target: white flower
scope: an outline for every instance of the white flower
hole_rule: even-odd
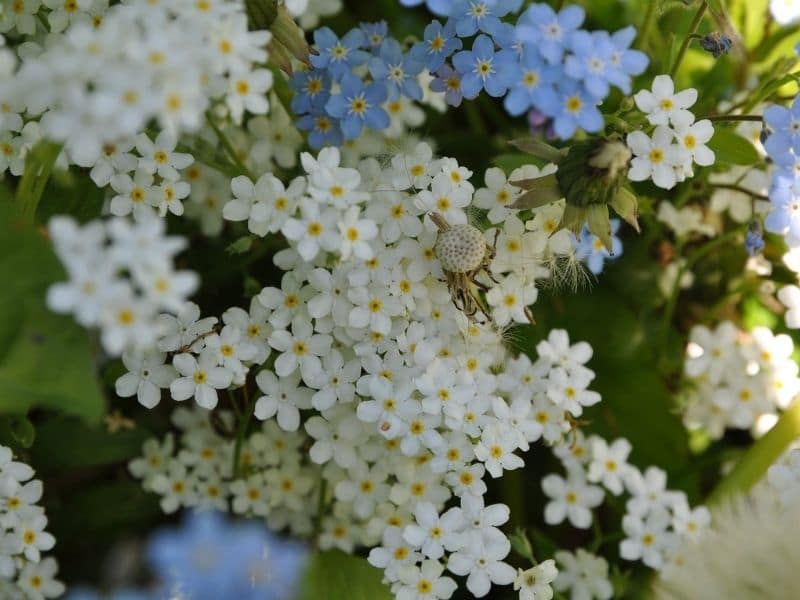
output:
[[[626,515],[623,519],[623,530],[627,537],[620,544],[620,556],[626,560],[642,560],[645,565],[658,570],[663,564],[663,554],[673,540],[673,534],[668,531],[669,523],[669,516],[665,511],[654,510],[645,519],[632,515]]]
[[[513,470],[524,466],[524,461],[512,452],[518,448],[513,435],[509,435],[508,429],[498,425],[484,429],[480,442],[475,447],[475,457],[484,463],[487,471],[494,477],[500,477],[504,470]]]
[[[230,325],[226,325],[219,334],[213,334],[205,338],[206,349],[215,353],[217,363],[223,367],[233,372],[236,378],[242,378],[248,369],[241,363],[250,361],[256,356],[257,348],[244,337],[240,329]]]
[[[39,562],[42,551],[46,551],[52,549],[55,544],[55,538],[49,533],[44,530],[47,524],[47,518],[40,512],[34,512],[29,515],[22,516],[14,528],[14,535],[21,545],[21,551],[28,560],[34,562]]]
[[[189,476],[184,465],[176,461],[171,461],[166,473],[160,473],[153,478],[151,484],[151,491],[162,495],[160,505],[163,511],[168,514],[175,512],[182,506],[191,506],[197,502],[197,483],[195,479]]]
[[[800,3],[796,0],[770,0],[769,10],[777,23],[781,25],[786,25],[800,19]]]
[[[701,166],[710,166],[714,164],[715,158],[715,154],[706,144],[714,136],[714,129],[710,120],[704,119],[691,124],[686,124],[676,127],[675,134],[679,143],[691,156],[695,163]]]
[[[226,99],[227,104],[234,122],[240,123],[245,110],[256,115],[266,114],[269,108],[267,92],[273,85],[273,74],[267,69],[255,69],[247,72],[236,72],[231,74],[228,93]]]
[[[535,302],[538,296],[538,291],[534,283],[525,283],[515,274],[511,274],[502,281],[498,286],[492,287],[486,295],[486,300],[492,308],[492,317],[498,327],[503,327],[512,322],[521,323],[526,323],[530,321],[527,311],[527,307]]]
[[[136,394],[138,402],[147,408],[153,408],[159,403],[161,395],[160,389],[170,387],[171,383],[177,378],[177,372],[173,366],[164,364],[165,358],[164,354],[156,352],[137,353],[128,351],[123,353],[122,361],[128,372],[116,380],[115,387],[117,395],[121,397],[129,397]]]
[[[598,506],[602,503],[604,494],[602,488],[596,486],[588,485],[582,470],[573,469],[569,471],[567,480],[556,474],[551,474],[544,477],[541,482],[543,491],[552,500],[546,505],[544,516],[545,522],[551,525],[556,525],[568,519],[575,528],[586,529],[590,527],[592,520],[591,508]]]
[[[420,553],[416,551],[403,539],[402,531],[399,527],[392,526],[384,528],[382,539],[382,545],[371,549],[368,558],[369,563],[383,570],[386,577],[391,581],[399,580],[399,571],[405,567],[414,566],[423,559]]]
[[[513,211],[507,207],[520,195],[522,190],[510,184],[503,171],[495,166],[486,170],[484,178],[487,187],[476,190],[473,204],[479,208],[488,210],[487,217],[492,224],[503,222]]]
[[[264,478],[262,474],[254,474],[245,479],[236,480],[231,483],[230,490],[233,496],[232,507],[234,513],[247,515],[252,514],[259,516],[266,516],[269,510],[267,500]]]
[[[392,317],[399,314],[401,308],[398,300],[390,296],[386,288],[378,286],[370,287],[356,287],[349,290],[348,295],[349,300],[355,305],[349,313],[349,325],[358,328],[368,328],[374,332],[386,335],[391,331]]]
[[[592,439],[592,458],[588,468],[587,476],[589,481],[596,483],[601,482],[612,494],[617,495],[621,494],[623,490],[623,482],[630,470],[627,460],[632,448],[630,443],[624,438],[617,439],[610,446],[604,439],[596,437]]]
[[[308,200],[302,200],[300,204],[301,219],[289,218],[280,229],[287,239],[296,242],[296,250],[305,261],[312,261],[321,250],[332,252],[337,250],[341,244],[336,225],[337,220],[337,212],[333,209],[326,209],[316,202]]]
[[[553,591],[550,584],[554,581],[558,573],[554,560],[549,559],[527,570],[518,569],[516,578],[514,582],[514,591],[519,590],[519,596],[520,600],[551,600],[553,596]]]
[[[267,370],[262,370],[257,374],[256,381],[259,389],[265,394],[256,400],[255,411],[255,416],[262,421],[277,415],[278,424],[283,431],[297,431],[300,423],[300,416],[299,409],[306,409],[311,407],[310,401],[311,391],[299,385],[300,381],[299,374],[293,373],[279,377]]]
[[[787,328],[795,329],[800,328],[800,287],[793,285],[785,285],[777,293],[778,300],[788,308],[784,316]]]
[[[65,587],[63,583],[55,579],[58,570],[58,566],[55,559],[51,557],[46,557],[38,563],[27,562],[18,575],[16,581],[17,585],[26,593],[26,597],[31,600],[42,600],[46,598],[58,598],[64,593]]]
[[[448,570],[457,575],[467,576],[467,588],[475,597],[480,598],[485,596],[489,593],[492,583],[499,585],[509,585],[515,580],[516,574],[513,568],[501,560],[507,556],[510,550],[510,542],[504,537],[491,540],[482,545],[470,546],[450,555],[447,565]]]
[[[201,350],[204,344],[203,336],[211,332],[217,321],[217,317],[208,317],[201,319],[199,306],[192,302],[186,302],[178,312],[176,316],[165,314],[159,315],[158,326],[163,335],[158,342],[158,349],[165,352],[174,352],[185,348],[195,352]]]
[[[706,236],[713,236],[716,232],[714,226],[710,224],[704,223],[705,216],[699,207],[692,205],[687,205],[678,209],[669,201],[661,201],[659,205],[657,216],[660,221],[666,224],[669,228],[673,230],[676,236],[680,238],[696,232]]]
[[[646,114],[649,122],[654,125],[666,126],[670,123],[677,127],[687,125],[694,121],[694,115],[688,110],[696,101],[698,96],[697,89],[689,88],[675,94],[674,83],[669,75],[659,75],[654,78],[652,91],[642,90],[634,95],[634,100],[638,108]]]
[[[340,253],[343,260],[347,259],[352,255],[361,260],[367,260],[373,257],[373,251],[368,242],[377,236],[378,229],[375,223],[369,219],[360,219],[360,210],[356,205],[346,211],[338,223],[338,227],[341,235]]]
[[[613,597],[613,588],[609,578],[609,570],[607,561],[602,557],[593,555],[582,548],[578,548],[575,554],[565,551],[556,551],[555,558],[561,567],[554,583],[554,588],[561,592],[571,591],[571,600],[607,600]]]
[[[442,600],[450,598],[457,588],[455,581],[449,577],[441,576],[444,568],[437,560],[424,560],[419,567],[415,565],[402,567],[398,572],[398,578],[401,584],[398,588],[396,595],[397,600]]]
[[[711,519],[711,515],[709,509],[704,506],[698,506],[692,509],[686,504],[677,504],[673,509],[672,525],[676,533],[687,539],[694,541],[698,540],[709,526]]]
[[[416,196],[418,205],[428,212],[439,212],[451,225],[468,223],[463,209],[470,204],[472,197],[471,190],[455,183],[451,177],[444,173],[439,173],[433,179],[430,190],[422,190]]]
[[[440,516],[434,505],[428,502],[419,502],[416,506],[414,513],[416,524],[407,525],[403,531],[403,538],[415,548],[419,548],[425,557],[436,560],[440,559],[444,554],[445,549],[449,551],[460,550],[464,544],[464,540],[460,532],[464,524],[461,509],[454,507],[446,511]]]
[[[320,357],[324,355],[329,351],[332,340],[331,336],[323,334],[314,334],[311,322],[299,316],[292,321],[292,331],[282,330],[274,330],[267,340],[271,347],[281,353],[275,360],[275,373],[282,378],[291,374],[299,367],[305,381],[314,381],[322,367]]]
[[[332,458],[337,465],[346,469],[354,467],[359,459],[355,447],[357,440],[361,437],[363,429],[359,420],[349,415],[330,422],[319,416],[312,416],[304,424],[305,430],[315,441],[309,450],[309,455],[312,461],[318,464],[325,464]]]
[[[685,163],[686,159],[690,157],[684,148],[675,143],[673,131],[665,126],[660,126],[655,129],[652,139],[640,131],[635,131],[627,135],[627,143],[634,155],[628,175],[632,181],[643,181],[651,178],[656,185],[665,189],[671,189],[677,184],[677,178],[675,168]]]
[[[152,208],[147,202],[152,192],[153,176],[145,170],[137,170],[133,178],[126,174],[118,174],[113,176],[110,183],[112,188],[118,194],[112,197],[109,210],[114,216],[125,216],[132,213],[138,220],[143,214],[152,212]]]
[[[388,475],[380,463],[370,469],[363,463],[348,471],[347,479],[338,482],[334,490],[335,497],[340,501],[352,503],[354,514],[361,519],[368,519],[374,514],[377,505],[386,500],[389,494],[389,486],[386,482]]]
[[[301,177],[294,178],[287,189],[283,182],[270,173],[266,173],[259,178],[255,185],[246,176],[240,176],[231,180],[231,189],[235,197],[223,206],[223,216],[226,220],[237,221],[248,220],[248,231],[260,236],[279,231],[288,218],[292,215],[305,189],[305,180]]]
[[[137,168],[151,174],[156,174],[169,181],[178,181],[180,177],[178,171],[187,168],[195,161],[191,154],[176,152],[177,136],[169,130],[164,130],[159,133],[154,142],[144,132],[136,138],[136,148],[141,157]]]
[[[173,359],[174,366],[182,376],[171,383],[170,390],[173,399],[182,401],[194,396],[198,405],[209,410],[214,408],[218,401],[218,390],[230,387],[234,374],[228,369],[218,366],[215,352],[211,350],[203,350],[197,358],[187,353],[178,354]]]
[[[338,402],[343,403],[352,402],[355,396],[355,388],[354,383],[361,373],[361,366],[359,361],[355,359],[346,362],[340,352],[332,350],[322,358],[323,368],[313,377],[309,380],[308,385],[316,390],[312,397],[312,406],[319,411],[325,411]]]

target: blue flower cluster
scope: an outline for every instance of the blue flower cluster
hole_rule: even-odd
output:
[[[197,600],[218,600],[224,598],[235,598],[240,600],[283,599],[288,600],[297,596],[297,586],[307,555],[305,547],[295,542],[280,539],[268,531],[263,523],[251,522],[234,523],[220,513],[212,511],[199,511],[190,514],[180,528],[164,530],[154,535],[148,546],[148,561],[164,590],[182,598]]]
[[[765,150],[775,165],[769,192],[769,197],[772,207],[765,220],[765,227],[767,231],[784,235],[789,246],[794,247],[800,246],[800,167],[800,112],[800,95],[798,95],[790,107],[772,106],[765,110],[763,117],[765,125],[770,133],[764,143]]]
[[[603,118],[597,107],[608,95],[613,85],[627,94],[631,92],[631,77],[644,71],[649,63],[646,54],[629,48],[636,34],[634,27],[628,27],[613,34],[603,31],[588,32],[580,28],[585,18],[585,11],[579,6],[569,6],[556,13],[548,4],[533,4],[525,10],[514,25],[500,19],[520,8],[521,0],[459,0],[451,3],[448,20],[443,27],[434,22],[444,41],[476,35],[470,50],[457,51],[452,58],[453,71],[446,66],[437,68],[433,60],[425,64],[443,83],[437,85],[450,91],[449,103],[455,104],[462,99],[456,91],[460,79],[460,95],[467,99],[475,98],[482,90],[494,97],[504,97],[504,106],[509,114],[517,116],[533,110],[551,120],[556,137],[570,139],[578,128],[594,133],[603,127]],[[432,59],[433,40],[427,36],[420,44]],[[437,48],[446,45],[435,37]]]
[[[400,43],[387,35],[387,26],[385,22],[363,24],[340,38],[328,27],[314,31],[314,41],[317,54],[310,57],[312,69],[298,72],[291,81],[295,92],[292,102],[292,109],[300,118],[297,124],[299,128],[310,132],[309,143],[314,148],[330,145],[341,145],[343,141],[356,138],[364,127],[379,130],[387,128],[391,122],[383,105],[402,96],[421,101],[423,93],[417,79],[424,66],[412,52],[404,52]]]
[[[504,97],[504,107],[514,117],[532,110],[548,119],[557,138],[570,139],[578,128],[594,133],[603,127],[603,119],[598,107],[614,86],[630,94],[631,77],[643,73],[649,61],[644,53],[629,48],[637,32],[631,26],[611,34],[605,31],[588,32],[580,28],[586,15],[581,7],[569,6],[556,13],[548,4],[533,4],[526,9],[514,24],[501,20],[521,8],[522,0],[427,0],[428,7],[447,21],[434,20],[425,28],[422,39],[405,52],[401,44],[387,34],[386,22],[361,25],[340,38],[328,27],[314,31],[315,54],[310,57],[312,69],[298,72],[291,81],[295,92],[291,109],[299,116],[298,127],[309,132],[310,146],[338,145],[359,135],[364,127],[379,130],[389,127],[389,117],[383,105],[402,96],[419,101],[424,94],[416,78],[424,68],[436,75],[430,89],[445,93],[446,102],[457,107],[464,98],[473,99],[483,91],[493,97]],[[406,7],[421,4],[424,0],[400,0]],[[468,38],[472,40],[470,49],[463,49]]]
[[[588,226],[584,225],[581,231],[578,239],[573,238],[573,245],[575,249],[576,258],[585,264],[590,271],[595,275],[599,275],[603,271],[606,260],[616,260],[621,256],[623,248],[620,238],[616,235],[620,227],[621,221],[618,219],[611,219],[612,243],[612,251],[610,254],[600,238],[590,233]]]

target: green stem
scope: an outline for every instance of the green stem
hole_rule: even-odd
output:
[[[700,248],[687,258],[684,264],[678,272],[677,278],[673,286],[671,294],[664,312],[662,324],[663,338],[665,343],[667,340],[667,332],[675,311],[680,291],[680,282],[686,272],[696,263],[716,248],[728,242],[738,236],[743,232],[744,226],[740,226],[726,233],[711,240]]]
[[[713,122],[730,121],[745,121],[758,122],[763,121],[763,117],[759,115],[729,115],[725,114],[723,115],[712,115],[703,117],[698,120],[708,120]]]
[[[214,132],[217,138],[236,167],[237,167],[241,174],[247,176],[253,181],[254,177],[252,173],[239,157],[233,145],[224,133],[216,123],[211,115],[207,112],[206,117],[207,122]]]
[[[793,441],[800,437],[800,399],[796,399],[792,405],[783,413],[774,427],[750,447],[734,468],[717,486],[708,497],[707,503],[718,503],[728,496],[733,494],[746,492],[762,479],[768,469],[787,449]]]
[[[251,403],[248,390],[246,384],[241,388],[243,393],[244,403],[244,414],[240,416],[237,430],[234,448],[233,465],[234,478],[238,477],[241,473],[241,465],[240,461],[242,445],[248,429],[253,413],[254,406]]]
[[[690,25],[686,36],[682,43],[670,72],[670,75],[673,79],[687,51],[693,35],[694,35],[702,20],[708,7],[707,0],[702,0],[701,4],[696,13]],[[655,2],[651,2],[651,4],[656,4]]]
[[[62,148],[61,144],[42,140],[31,149],[26,157],[24,172],[16,190],[16,207],[18,215],[27,223],[33,223],[36,211],[59,154]]]
[[[322,528],[322,524],[325,508],[325,498],[327,490],[327,481],[323,476],[320,480],[319,497],[318,495],[317,509],[314,518],[313,532],[311,537],[312,543],[316,546],[318,543],[319,535]]]
[[[273,86],[272,90],[282,105],[288,115],[292,116],[291,103],[293,93],[289,84],[283,75],[282,71],[275,67],[272,67],[271,70],[273,74]]]
[[[769,197],[766,195],[757,193],[750,190],[742,186],[733,184],[724,184],[721,183],[717,184],[711,184],[711,188],[722,189],[726,189],[740,192],[748,195],[756,199],[768,201]]]
[[[636,49],[644,49],[650,32],[656,20],[656,8],[659,3],[655,1],[647,2],[647,8],[635,45]]]

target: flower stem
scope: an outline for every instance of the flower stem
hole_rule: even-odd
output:
[[[708,7],[707,0],[702,0],[695,16],[690,25],[686,36],[682,43],[670,72],[670,75],[673,79],[682,61],[695,32],[699,26]],[[654,1],[650,4],[656,4]]]
[[[645,47],[651,29],[656,19],[656,7],[660,3],[653,1],[647,3],[647,7],[644,19],[638,35],[635,47],[640,50]]]
[[[795,399],[794,403],[782,414],[775,426],[751,446],[729,474],[721,481],[708,497],[707,503],[716,503],[733,494],[746,492],[762,479],[768,469],[786,450],[793,441],[800,437],[800,399]]]
[[[751,197],[756,199],[768,201],[769,197],[766,195],[757,193],[750,190],[742,186],[733,184],[726,184],[720,183],[718,184],[711,184],[711,187],[718,189],[726,189],[740,192],[748,195]]]
[[[687,271],[697,262],[716,248],[726,243],[739,236],[743,231],[745,226],[740,226],[730,231],[711,240],[702,246],[686,259],[685,263],[678,272],[676,280],[674,284],[664,312],[662,324],[663,339],[666,344],[667,338],[667,333],[675,311],[680,293],[680,284],[681,280]]]
[[[715,121],[743,121],[758,122],[763,121],[763,117],[759,115],[713,115],[707,116],[700,118],[714,122]]]
[[[242,444],[247,433],[252,415],[254,406],[250,402],[249,392],[246,384],[241,388],[244,400],[243,413],[239,419],[234,448],[233,463],[233,469],[234,477],[238,477],[241,473],[241,460],[240,462]]]
[[[255,179],[253,175],[239,157],[234,147],[230,141],[214,120],[211,114],[207,113],[205,119],[214,132],[217,138],[232,161],[241,173],[251,179]]]

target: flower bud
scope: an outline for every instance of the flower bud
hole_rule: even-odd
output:
[[[270,52],[277,57],[279,67],[288,72],[286,66],[289,56],[293,57],[302,62],[308,63],[310,50],[303,31],[296,23],[285,7],[276,0],[245,0],[245,4],[250,28],[254,30],[269,30],[273,36],[270,45]]]

